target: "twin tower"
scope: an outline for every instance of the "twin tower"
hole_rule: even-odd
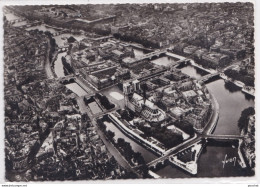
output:
[[[140,81],[138,81],[137,79],[131,82],[127,82],[123,84],[123,91],[124,95],[128,95],[128,94],[139,91],[141,89],[140,85]]]

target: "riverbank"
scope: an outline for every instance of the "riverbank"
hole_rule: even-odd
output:
[[[220,77],[226,81],[232,82],[234,84],[238,87],[242,89],[242,93],[243,92],[252,96],[255,97],[255,89],[252,87],[247,86],[243,83],[239,81],[237,81],[227,77],[224,73],[220,73]]]
[[[212,109],[213,112],[210,119],[208,123],[204,128],[201,133],[212,134],[217,124],[219,118],[219,114],[220,110],[219,104],[217,100],[213,94],[210,94],[211,97]]]

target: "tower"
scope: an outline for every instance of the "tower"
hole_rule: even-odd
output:
[[[134,89],[135,92],[139,90],[140,90],[140,81],[138,81],[137,79],[133,81],[133,85]]]
[[[123,91],[124,95],[127,95],[131,93],[131,85],[127,82],[125,83],[123,83]]]
[[[124,100],[125,106],[128,106],[128,96],[131,92],[131,86],[130,88],[131,85],[127,82],[125,83],[123,83],[123,88]]]

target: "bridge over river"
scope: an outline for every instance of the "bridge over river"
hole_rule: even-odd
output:
[[[218,71],[217,73],[208,74],[202,77],[200,77],[202,78],[197,81],[201,82],[205,82],[212,78],[219,76],[219,75]]]
[[[56,80],[60,82],[60,83],[65,85],[68,84],[77,83],[84,91],[85,89],[86,95],[87,96],[89,96],[94,94],[95,92],[93,87],[89,82],[85,80],[80,76],[76,76],[72,74],[70,75],[69,75],[62,77],[56,78]]]
[[[209,140],[214,140],[223,142],[236,141],[240,144],[243,140],[244,138],[243,136],[235,135],[207,135],[204,134],[196,136],[194,138],[189,141],[187,141],[180,145],[175,147],[170,150],[166,151],[164,155],[148,163],[147,164],[148,168],[151,169],[155,169],[160,165],[164,165],[166,161],[181,168],[182,169],[194,175],[197,174],[197,165],[198,159],[202,150],[206,145]],[[187,155],[185,154],[190,154],[192,159],[188,161],[181,161],[180,157]],[[245,159],[241,158],[240,158],[242,162]],[[241,153],[239,156],[242,157]]]
[[[152,60],[153,58],[157,58],[160,57],[164,54],[166,54],[167,50],[168,49],[164,49],[160,50],[157,50],[153,52],[151,52],[149,53],[134,59],[131,61],[131,64],[137,62],[147,59]]]
[[[20,19],[10,20],[9,23],[13,24],[21,22],[27,20],[24,18],[18,18]]]

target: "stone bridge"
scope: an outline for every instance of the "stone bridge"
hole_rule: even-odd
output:
[[[203,148],[206,144],[209,139],[224,141],[233,141],[235,140],[242,141],[244,140],[244,136],[236,135],[211,135],[213,134],[207,135],[203,135],[203,134],[198,136],[198,137],[191,141],[172,149],[172,151],[166,153],[165,155],[158,158],[148,163],[147,164],[148,168],[151,169],[155,169],[159,167],[160,165],[164,165],[166,161],[171,163],[175,165],[192,174],[196,174],[197,172],[197,161]],[[198,150],[195,153],[195,157],[194,161],[188,163],[182,163],[178,160],[176,156],[188,153],[190,151],[194,148]],[[201,144],[201,147],[197,149],[196,146],[198,145]],[[238,148],[238,152],[240,151]]]
[[[24,21],[27,19],[24,18],[21,18],[17,19],[8,21],[12,24]]]
[[[67,46],[61,46],[58,48],[58,52],[61,53],[62,52],[66,52],[68,50],[69,46],[70,45],[65,45]]]
[[[166,161],[171,161],[173,156],[178,155],[176,154],[180,154],[184,152],[184,153],[192,147],[197,144],[201,142],[203,140],[200,138],[195,138],[194,140],[187,143],[184,143],[184,144],[177,147],[170,152],[165,155],[154,160],[148,163],[147,164],[148,167],[152,169],[152,168],[155,169],[160,165],[163,164],[165,164]],[[182,169],[184,169],[183,167]]]
[[[73,75],[67,75],[67,76],[56,78],[56,80],[60,82],[62,84],[67,84],[74,83],[76,81],[76,77]]]
[[[200,82],[205,82],[214,77],[219,76],[219,73],[214,73],[212,74],[208,74],[204,76],[199,79]]]
[[[161,50],[157,50],[155,51],[144,55],[132,60],[132,63],[141,61],[147,59],[152,60],[162,56],[162,55],[166,54],[167,50],[168,49],[165,49]]]
[[[77,83],[86,93],[86,95],[92,95],[94,92],[94,90],[88,82],[79,76],[71,75],[67,75],[67,76],[56,78],[56,80],[60,82],[62,84],[67,85],[65,84]]]
[[[65,33],[69,33],[70,31],[68,29],[64,29],[56,32],[58,32],[52,33],[53,36],[57,36]],[[60,29],[60,28],[54,28],[54,29]],[[53,28],[53,27],[52,27]]]

